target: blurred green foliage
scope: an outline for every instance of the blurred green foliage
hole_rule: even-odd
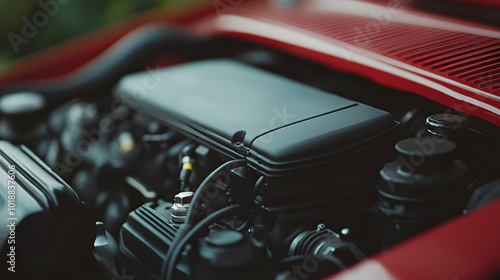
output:
[[[71,38],[144,11],[168,5],[178,5],[189,4],[208,0],[0,0],[0,42],[0,65],[58,42]],[[46,23],[37,30],[36,35],[31,38],[24,37],[22,30],[26,20],[32,23],[36,20],[43,24],[44,18],[41,13],[48,15]],[[35,19],[38,13],[39,17]]]

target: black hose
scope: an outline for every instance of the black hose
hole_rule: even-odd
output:
[[[254,186],[254,190],[250,199],[249,204],[250,209],[250,213],[248,217],[244,223],[239,227],[235,231],[241,232],[246,229],[246,228],[253,220],[256,214],[256,209],[255,209],[259,204],[260,203],[256,201],[256,198],[262,187],[266,186],[265,178],[264,176],[260,176],[258,180],[256,182]]]
[[[35,92],[45,97],[49,106],[59,104],[78,97],[89,96],[105,90],[110,91],[115,83],[124,75],[142,68],[155,57],[164,53],[179,51],[186,51],[198,46],[208,38],[187,35],[164,24],[151,24],[137,29],[129,33],[96,58],[75,72],[61,79],[52,80],[48,82],[22,83],[15,85],[0,88],[0,96],[11,93],[22,92]]]
[[[264,176],[260,176],[258,180],[256,182],[254,186],[254,189],[250,198],[250,199],[249,203],[252,204],[256,198],[261,189],[266,185],[265,178]]]
[[[182,251],[183,247],[194,237],[200,233],[201,231],[221,218],[230,214],[234,214],[244,210],[245,209],[238,205],[233,205],[219,210],[211,214],[204,219],[195,226],[188,232],[184,235],[183,235],[181,240],[177,244],[172,246],[169,250],[172,249],[172,252],[168,258],[166,258],[163,264],[162,269],[160,280],[172,280],[173,274],[177,260]]]
[[[203,200],[209,188],[219,179],[217,176],[219,173],[228,171],[235,168],[246,165],[246,159],[240,159],[236,160],[232,160],[225,163],[220,166],[205,178],[196,191],[194,195],[187,213],[186,220],[186,224],[190,225],[194,225],[198,217],[199,211],[202,207]]]

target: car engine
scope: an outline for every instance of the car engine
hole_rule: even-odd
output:
[[[55,279],[318,279],[347,268],[368,257],[497,198],[500,185],[495,177],[499,167],[492,162],[500,155],[492,148],[499,137],[495,127],[481,120],[415,95],[390,89],[354,75],[340,72],[270,49],[221,40],[225,53],[203,53],[179,63],[124,73],[97,90],[59,102],[35,91],[37,87],[5,94],[0,97],[0,159],[1,213],[11,213],[11,226],[0,230],[3,265],[14,265],[22,277]]]

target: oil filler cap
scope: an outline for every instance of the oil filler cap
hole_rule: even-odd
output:
[[[451,196],[457,193],[461,189],[465,189],[467,167],[461,161],[457,160],[455,155],[456,145],[452,142],[448,140],[428,137],[404,139],[398,142],[395,147],[399,155],[396,160],[385,165],[380,173],[382,181],[379,181],[378,188],[380,194],[388,198],[407,201],[430,200],[435,201],[438,197]]]

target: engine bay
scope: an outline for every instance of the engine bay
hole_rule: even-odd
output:
[[[496,199],[499,192],[497,157],[498,128],[482,120],[416,95],[391,89],[354,75],[340,72],[269,49],[229,44],[229,55],[212,54],[173,65],[148,69],[120,76],[118,82],[106,85],[110,90],[72,99],[40,110],[37,105],[50,103],[32,92],[11,93],[0,98],[2,140],[0,146],[2,214],[16,208],[15,262],[25,276],[47,279],[189,279],[318,279],[342,270],[412,237]],[[9,244],[9,233],[3,229],[0,242]],[[2,258],[9,257],[10,246],[2,246]],[[32,100],[33,104],[15,102],[20,96]],[[9,193],[13,184],[18,186],[14,193]],[[8,195],[16,195],[12,206]]]

